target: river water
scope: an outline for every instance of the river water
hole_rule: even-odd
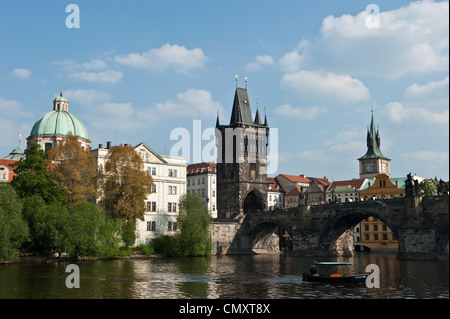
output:
[[[217,299],[221,298],[246,299],[332,299],[343,298],[364,299],[417,298],[422,299],[449,298],[449,261],[433,261],[397,260],[394,254],[369,254],[363,253],[347,258],[321,258],[292,256],[287,253],[283,254],[181,258],[122,259],[118,260],[78,262],[80,274],[80,288],[66,288],[66,279],[71,273],[65,272],[68,262],[40,264],[0,264],[0,299],[32,298],[47,299],[100,299],[142,299],[146,298],[159,299]],[[363,284],[330,284],[302,282],[301,274],[308,271],[315,260],[352,262],[352,266],[329,266],[324,269],[319,268],[319,272],[351,274],[364,272],[367,264],[377,264],[380,270],[380,288],[368,288]]]

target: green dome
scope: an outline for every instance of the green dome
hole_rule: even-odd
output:
[[[89,140],[88,136],[87,131],[84,125],[77,117],[70,113],[65,111],[51,111],[46,114],[39,119],[34,125],[29,136],[66,136],[70,132],[75,136],[79,137],[86,140]]]

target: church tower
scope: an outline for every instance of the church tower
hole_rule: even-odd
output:
[[[378,127],[375,127],[374,117],[372,109],[371,121],[370,126],[367,131],[367,151],[365,155],[359,158],[359,164],[360,178],[373,178],[379,174],[382,173],[390,176],[390,159],[383,155],[380,148],[380,136]]]
[[[267,210],[267,153],[269,129],[266,116],[263,124],[258,107],[253,120],[248,95],[247,88],[241,88],[236,86],[230,122],[228,125],[220,125],[218,116],[216,123],[217,167],[217,205],[219,218],[233,218],[239,215]]]

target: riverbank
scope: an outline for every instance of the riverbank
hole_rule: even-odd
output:
[[[81,257],[77,258],[65,257],[56,257],[52,255],[24,255],[19,257],[19,260],[13,261],[0,261],[0,265],[3,264],[21,264],[44,263],[74,262],[89,261],[102,260],[125,259],[141,259],[160,258],[164,257],[160,255],[151,254],[153,255],[147,255],[137,251],[133,251],[132,255],[124,256],[115,256],[107,258],[89,257]]]

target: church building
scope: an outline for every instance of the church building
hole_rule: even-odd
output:
[[[69,101],[62,95],[62,91],[60,91],[60,95],[53,100],[53,110],[42,116],[33,126],[29,136],[27,139],[27,148],[33,143],[36,143],[40,145],[42,150],[47,151],[50,147],[55,148],[57,145],[69,132],[73,135],[77,137],[82,147],[89,148],[90,142],[85,125],[74,115],[68,112]]]

